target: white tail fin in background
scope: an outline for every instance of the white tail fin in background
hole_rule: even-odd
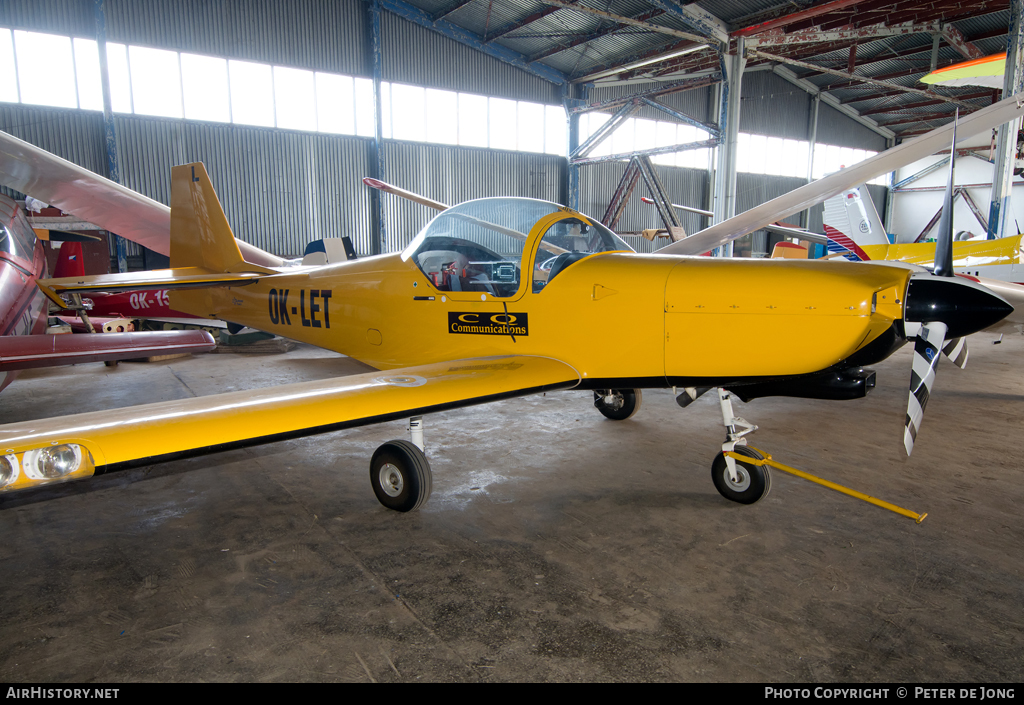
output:
[[[825,233],[828,239],[828,249],[831,254],[843,253],[846,258],[853,261],[866,261],[870,259],[861,248],[870,245],[888,245],[889,242],[879,217],[869,196],[862,197],[861,188],[847,190],[825,201],[823,219]]]

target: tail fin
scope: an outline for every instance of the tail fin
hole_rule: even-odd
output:
[[[170,264],[172,268],[187,267],[199,267],[215,272],[235,272],[252,268],[243,258],[203,163],[195,163],[173,167],[172,171]]]
[[[864,199],[860,189],[849,189],[827,200],[824,205],[823,222],[826,235],[829,241],[828,246],[829,252],[834,254],[844,252],[846,258],[855,261],[867,261],[871,258],[862,250],[862,246],[871,245],[889,245],[888,239],[870,197]]]
[[[73,277],[80,277],[85,275],[83,251],[82,246],[80,242],[66,241],[61,244],[53,275],[54,278]]]

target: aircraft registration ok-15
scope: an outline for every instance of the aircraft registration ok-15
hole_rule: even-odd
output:
[[[0,484],[11,490],[187,456],[410,417],[413,441],[392,441],[376,449],[369,473],[375,494],[385,507],[407,512],[428,499],[432,481],[419,422],[423,414],[546,391],[569,389],[594,390],[596,407],[610,419],[627,419],[639,406],[642,389],[681,387],[680,404],[686,406],[700,388],[718,388],[727,434],[723,449],[758,458],[743,437],[753,428],[732,414],[729,391],[746,400],[771,395],[832,399],[860,398],[874,385],[874,372],[863,367],[888,357],[910,338],[916,338],[907,427],[909,453],[930,391],[940,347],[1000,320],[1012,307],[974,283],[889,266],[825,261],[773,261],[638,254],[603,225],[569,208],[532,199],[491,197],[450,207],[431,221],[403,252],[306,267],[283,268],[256,264],[242,255],[202,163],[172,169],[170,270],[44,281],[40,286],[56,301],[62,293],[151,289],[170,290],[173,309],[266,330],[349,355],[380,370],[360,375],[0,426]],[[716,488],[730,500],[752,504],[767,494],[770,484],[767,468],[722,454],[711,465]],[[739,340],[759,340],[756,356]],[[708,249],[698,233],[695,251]],[[615,348],[601,342],[615,335]]]

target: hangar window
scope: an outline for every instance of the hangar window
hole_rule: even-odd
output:
[[[316,72],[315,77],[317,126],[319,131],[338,134],[355,134],[355,113],[353,109],[354,87],[352,77],[326,73]]]
[[[227,60],[204,56],[182,53],[180,59],[182,78],[184,112],[187,119],[221,122],[231,122]]]
[[[228,61],[229,78],[231,86],[231,106],[233,122],[241,124],[269,127],[275,127],[275,110],[273,92],[273,73],[270,65],[232,60]]]
[[[139,114],[176,118],[183,118],[182,97],[178,53],[174,52],[135,46],[130,46],[129,51],[129,60],[131,72],[131,87],[134,111]]]
[[[317,125],[315,76],[313,71],[274,66],[274,91],[276,124],[277,128],[309,131],[317,131]]]
[[[57,107],[78,108],[72,43],[69,37],[16,30],[13,34],[21,101],[25,103]]]

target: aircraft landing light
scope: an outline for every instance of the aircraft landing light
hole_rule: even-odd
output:
[[[867,502],[874,505],[913,519],[918,525],[925,519],[927,513],[919,514],[832,482],[822,479],[800,470],[785,465],[775,461],[768,452],[754,448],[765,457],[762,460],[732,451],[726,451],[725,455],[745,464],[757,465],[761,466],[767,465],[804,479]]]
[[[0,457],[0,492],[7,490],[18,490],[90,476],[94,473],[95,467],[91,453],[84,447],[76,443],[62,443],[52,442],[48,446],[27,450],[23,453],[8,452]]]

